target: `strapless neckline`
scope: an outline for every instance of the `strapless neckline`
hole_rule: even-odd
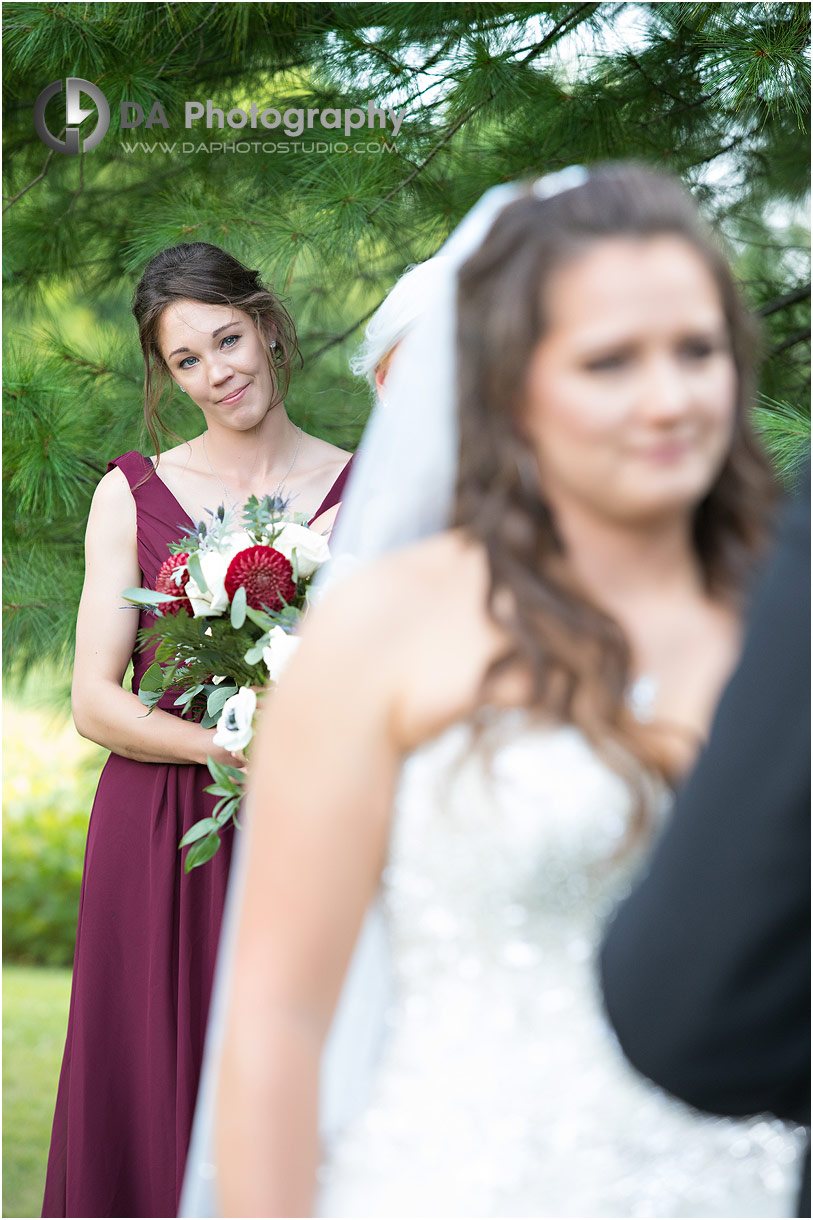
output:
[[[767,1180],[785,1136],[776,1124],[731,1122],[700,1117],[640,1080],[625,1062],[603,1017],[593,960],[603,927],[641,860],[645,843],[624,850],[633,797],[623,778],[599,757],[576,726],[544,723],[522,708],[501,708],[488,712],[480,739],[470,719],[455,721],[413,750],[404,760],[396,793],[380,900],[393,974],[393,996],[384,1021],[386,1044],[370,1081],[367,1101],[327,1142],[317,1215],[334,1217],[667,1216],[782,1215],[791,1170]],[[794,1157],[793,1139],[786,1137],[788,1161]]]

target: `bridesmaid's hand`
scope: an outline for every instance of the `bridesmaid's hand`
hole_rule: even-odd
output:
[[[204,730],[205,736],[203,740],[202,757],[196,760],[205,766],[207,756],[222,765],[245,769],[248,761],[242,750],[233,754],[222,747],[214,745],[213,740],[216,732],[215,728]]]

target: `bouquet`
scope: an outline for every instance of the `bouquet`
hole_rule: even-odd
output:
[[[168,546],[169,554],[157,574],[155,589],[126,589],[122,595],[131,603],[151,609],[156,623],[138,633],[141,648],[155,647],[155,661],[140,680],[139,699],[150,710],[169,692],[184,715],[194,715],[206,727],[218,726],[213,742],[234,754],[247,750],[252,737],[258,690],[276,683],[299,642],[293,634],[307,606],[312,576],[329,557],[327,537],[308,528],[305,515],[288,513],[288,501],[276,496],[251,497],[244,507],[241,520],[221,506],[207,523],[202,522]],[[213,784],[205,790],[219,797],[212,816],[197,822],[183,837],[178,847],[186,847],[185,872],[210,860],[219,848],[221,830],[236,817],[244,786],[243,771],[206,758]]]

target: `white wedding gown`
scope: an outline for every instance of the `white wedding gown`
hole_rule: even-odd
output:
[[[328,1140],[319,1176],[318,1215],[336,1217],[680,1217],[792,1215],[800,1136],[773,1119],[727,1120],[700,1115],[651,1086],[627,1065],[602,1014],[594,960],[602,925],[640,861],[640,852],[620,854],[631,800],[627,789],[574,728],[535,726],[521,710],[496,712],[484,738],[471,750],[471,727],[459,723],[414,752],[405,762],[395,805],[389,858],[382,880],[382,903],[394,975],[383,1051],[359,1092],[367,1098]]]

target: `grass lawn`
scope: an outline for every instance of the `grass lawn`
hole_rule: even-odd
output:
[[[38,1217],[41,1211],[47,1155],[60,1065],[67,1025],[71,970],[3,964],[3,985],[3,1204],[3,1217]]]

